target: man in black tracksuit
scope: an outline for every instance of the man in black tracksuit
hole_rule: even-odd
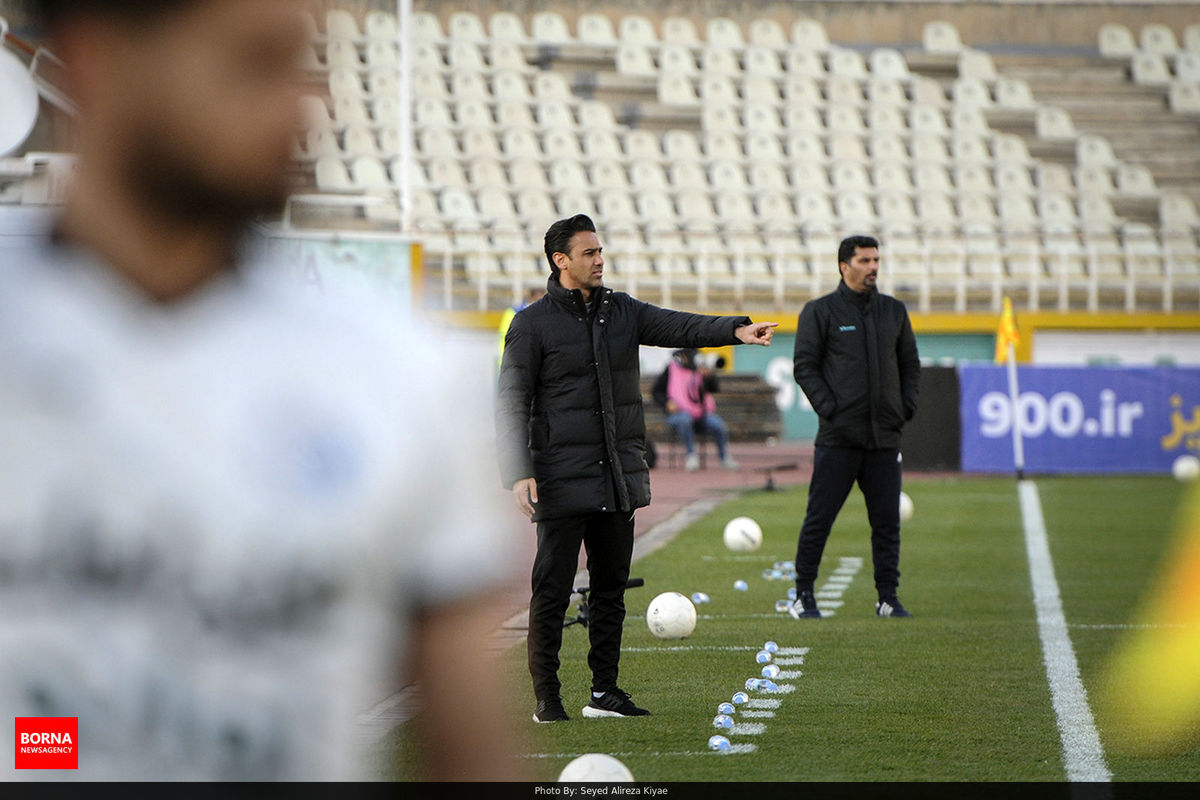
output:
[[[856,480],[864,494],[871,529],[874,578],[879,600],[875,612],[880,616],[910,617],[896,596],[899,581],[901,461],[900,450],[902,426],[916,414],[920,362],[905,304],[876,290],[879,261],[878,242],[872,237],[854,236],[840,243],[838,258],[842,280],[834,292],[808,303],[799,316],[794,355],[794,376],[819,417],[807,511],[799,537],[796,560],[797,596],[789,611],[796,618],[820,618],[813,590],[824,547],[834,521]]]
[[[586,548],[591,591],[589,666],[593,674],[591,700],[582,712],[585,717],[641,716],[650,713],[637,707],[617,685],[626,586],[632,553],[635,510],[650,502],[639,366],[639,345],[685,348],[748,343],[769,345],[775,323],[753,323],[749,318],[704,316],[662,309],[604,287],[602,250],[592,221],[584,214],[555,222],[545,235],[545,252],[551,268],[547,295],[516,314],[507,333],[499,380],[496,420],[501,479],[513,491],[518,508],[537,523],[537,552],[533,566],[528,643],[529,665],[537,701],[535,722],[568,720],[561,701],[558,654],[581,542]]]

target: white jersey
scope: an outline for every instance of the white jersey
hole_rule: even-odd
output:
[[[165,306],[148,302],[115,274],[80,253],[47,244],[0,267],[0,726],[7,779],[347,779],[371,777],[355,750],[355,716],[397,688],[410,613],[480,592],[510,575],[511,548],[492,468],[488,379],[472,387],[447,378],[460,364],[426,342],[432,337],[370,306],[307,295],[259,269],[218,279],[191,298]],[[70,774],[13,770],[13,717],[79,717],[79,770]]]

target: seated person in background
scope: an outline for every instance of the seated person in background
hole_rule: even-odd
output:
[[[717,446],[722,465],[727,469],[737,469],[739,465],[728,454],[728,430],[723,421],[715,412],[716,405],[714,395],[718,390],[717,378],[711,368],[700,366],[697,361],[698,352],[692,348],[674,352],[672,361],[656,381],[653,391],[654,400],[666,409],[667,422],[674,430],[686,449],[685,470],[693,471],[699,470],[700,460],[695,448],[695,432],[706,431],[711,434]]]

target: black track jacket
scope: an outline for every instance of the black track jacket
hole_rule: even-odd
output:
[[[594,291],[594,312],[590,318],[581,291],[564,289],[555,274],[548,280],[548,294],[516,314],[507,333],[499,378],[496,417],[497,445],[502,485],[510,490],[517,481],[533,476],[537,482],[539,499],[534,521],[602,512],[631,511],[650,502],[649,472],[645,458],[645,428],[640,387],[639,345],[677,348],[722,346],[739,343],[733,331],[752,322],[748,317],[716,317],[666,310],[605,287]]]
[[[841,281],[834,292],[809,302],[799,315],[794,354],[794,377],[820,418],[815,445],[874,449],[899,449],[902,426],[916,413],[920,365],[916,344],[905,306],[901,301],[873,290],[858,294]]]

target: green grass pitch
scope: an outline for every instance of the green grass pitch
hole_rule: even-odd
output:
[[[776,561],[792,559],[806,496],[804,490],[747,494],[725,504],[633,567],[647,586],[629,591],[620,684],[654,715],[641,719],[585,720],[578,711],[587,701],[586,632],[577,626],[565,631],[561,674],[570,722],[544,726],[530,722],[533,701],[521,645],[506,653],[503,664],[515,703],[510,742],[532,779],[553,780],[571,757],[592,751],[615,754],[643,781],[1064,781],[1060,740],[1041,656],[1015,483],[1010,479],[950,478],[907,482],[917,513],[904,527],[900,597],[916,617],[910,620],[875,619],[869,536],[861,494],[853,491],[829,541],[817,586],[819,592],[842,558],[862,558],[862,567],[846,588],[833,617],[799,622],[773,609],[790,584],[764,580],[761,573]],[[1050,478],[1038,480],[1058,583],[1085,687],[1093,692],[1100,668],[1156,572],[1171,535],[1181,488],[1169,478]],[[754,652],[769,638],[785,648],[807,648],[802,663],[783,667],[801,673],[789,695],[752,695],[780,700],[773,717],[734,716],[738,723],[765,725],[761,735],[729,735],[735,745],[754,745],[754,751],[717,754],[706,750],[717,706],[759,673]],[[658,641],[644,626],[644,608],[658,592],[709,593],[694,634],[681,642]],[[1135,759],[1108,754],[1115,780],[1200,781],[1200,749],[1167,759]],[[753,554],[732,554],[721,544],[724,522],[742,514],[755,518],[764,529],[764,545]],[[410,773],[416,742],[403,730],[397,738],[401,774]],[[737,578],[750,584],[746,593],[732,589]]]

